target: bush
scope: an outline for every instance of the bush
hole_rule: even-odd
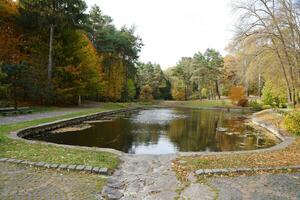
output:
[[[239,106],[244,107],[248,106],[248,99],[244,98],[246,99],[240,99],[237,104]]]
[[[251,101],[250,100],[249,105],[253,111],[261,111],[263,109],[261,104],[256,101]]]
[[[172,91],[172,98],[175,100],[181,101],[185,100],[185,89],[181,87],[176,87],[178,88],[173,88]]]
[[[273,82],[267,81],[264,86],[262,92],[262,100],[264,104],[269,105],[273,107],[279,107],[283,108],[287,106],[286,104],[287,102],[286,93],[285,89],[279,86],[278,87],[278,83],[274,84]]]
[[[246,99],[245,94],[244,88],[241,86],[235,86],[231,88],[229,92],[229,98],[232,102],[234,104],[238,104],[239,101],[243,99]]]
[[[263,110],[267,109],[271,109],[273,107],[269,105],[263,105],[262,108]]]
[[[298,135],[300,135],[300,111],[293,111],[289,113],[288,113],[285,118],[284,123],[287,130],[292,133]]]
[[[151,87],[152,86],[146,85],[142,87],[140,95],[140,100],[145,101],[152,101],[153,99],[153,94],[152,96],[153,91]]]

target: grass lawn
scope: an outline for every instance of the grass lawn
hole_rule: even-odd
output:
[[[257,153],[239,154],[215,155],[207,156],[191,156],[181,157],[173,162],[178,176],[184,181],[184,176],[198,169],[219,169],[224,168],[247,167],[253,168],[258,167],[264,167],[287,166],[300,165],[300,137],[297,137],[293,144],[284,149],[276,151],[268,152]],[[278,114],[271,113],[259,114],[258,117],[275,125],[282,128],[282,124],[283,116],[281,116],[281,120]]]
[[[214,107],[235,107],[231,102],[230,100],[192,100],[190,101],[170,101],[162,102],[162,105],[171,106],[176,106],[189,107],[193,108],[194,107]]]
[[[13,140],[7,137],[7,133],[8,134],[13,131],[43,123],[51,122],[62,119],[70,118],[78,116],[90,114],[100,112],[136,106],[136,104],[106,104],[100,108],[86,109],[86,110],[65,115],[55,117],[40,119],[25,122],[3,125],[0,126],[0,157],[22,159],[30,161],[40,161],[50,163],[78,164],[90,165],[95,166],[112,168],[113,169],[118,166],[119,160],[117,156],[113,154],[104,152],[99,152],[87,150],[79,150],[59,147],[55,147],[51,145],[39,144],[32,144],[26,143],[22,141],[17,140]]]

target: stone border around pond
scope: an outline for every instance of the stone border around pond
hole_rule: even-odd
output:
[[[201,156],[220,155],[237,154],[258,153],[274,151],[283,149],[287,147],[293,143],[295,139],[294,137],[287,137],[284,131],[284,130],[279,129],[273,125],[257,118],[257,114],[261,113],[259,112],[252,114],[251,119],[252,123],[265,129],[278,138],[282,141],[278,144],[269,148],[252,150],[240,151],[234,151],[214,152],[179,152],[178,154],[181,156]],[[265,111],[260,111],[263,112],[272,112],[272,110],[263,110]]]
[[[73,171],[80,171],[82,172],[93,173],[107,176],[111,176],[113,174],[114,170],[107,168],[96,167],[83,165],[77,165],[69,164],[71,165],[65,164],[51,164],[43,162],[34,162],[23,160],[8,158],[0,158],[0,162],[4,162],[16,164],[21,164],[29,166],[42,167],[51,169],[55,169]]]
[[[200,169],[195,171],[195,174],[199,176],[204,175],[214,175],[218,174],[218,175],[222,174],[235,173],[251,173],[255,172],[262,171],[266,172],[276,170],[285,170],[283,171],[292,170],[300,170],[300,165],[296,165],[298,166],[292,166],[274,167],[270,167],[252,168],[233,168],[215,169]]]
[[[107,116],[111,116],[111,115],[129,112],[137,111],[141,109],[141,107],[137,107],[139,108],[118,109],[120,110],[108,111],[100,112],[96,113],[72,118],[64,119],[52,122],[46,123],[45,123],[16,131],[12,134],[22,138],[30,137],[32,135],[36,135],[41,133],[44,132],[69,126],[79,124],[85,121],[88,121]]]
[[[37,134],[44,131],[49,131],[51,130],[68,126],[97,118],[111,115],[121,113],[136,111],[143,109],[148,109],[150,108],[138,107],[136,108],[120,109],[120,110],[101,112],[97,113],[88,115],[55,121],[54,122],[46,123],[16,131],[9,134],[9,138],[25,141],[25,142],[35,144],[33,143],[46,144],[66,148],[96,151],[101,152],[106,152],[113,153],[117,155],[121,156],[128,153],[121,152],[121,151],[109,148],[89,147],[82,146],[70,145],[59,144],[41,141],[31,140],[22,138],[28,136],[31,134]],[[294,137],[287,137],[282,134],[283,130],[278,129],[274,126],[256,118],[257,113],[254,113],[251,118],[252,123],[262,127],[266,129],[280,139],[282,142],[272,147],[261,149],[254,150],[238,151],[212,152],[179,152],[172,155],[181,156],[201,156],[215,155],[238,154],[257,153],[274,151],[283,149],[287,147],[294,142]],[[164,106],[158,108],[164,108]]]
[[[148,108],[139,107],[135,107],[137,108],[118,109],[120,110],[108,111],[100,112],[92,114],[80,116],[79,117],[69,118],[52,122],[40,124],[38,125],[26,128],[17,131],[11,132],[8,136],[12,139],[14,139],[21,140],[27,143],[34,144],[41,144],[50,145],[58,147],[74,149],[94,151],[101,152],[106,152],[115,154],[120,156],[124,154],[125,153],[118,150],[108,148],[90,147],[71,145],[60,144],[48,142],[43,141],[29,140],[23,137],[29,137],[27,136],[38,134],[42,132],[49,131],[60,128],[81,123],[85,121],[93,120],[94,119],[108,116],[116,114],[124,113],[129,112],[138,111],[142,109],[146,109]]]

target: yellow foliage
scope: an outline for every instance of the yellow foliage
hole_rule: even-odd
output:
[[[245,99],[245,91],[243,87],[241,86],[235,86],[231,87],[231,88],[229,92],[229,98],[232,102],[233,104],[237,104],[241,99]]]
[[[125,82],[125,67],[122,59],[119,57],[108,53],[106,54],[104,54],[104,53],[100,55],[102,61],[101,62],[101,66],[103,67],[104,71],[105,89],[104,96],[107,100],[112,101],[117,101],[121,99],[121,97]]]
[[[153,90],[151,87],[152,86],[146,85],[142,87],[140,95],[140,100],[145,101],[149,101],[153,100],[153,94],[152,96]]]
[[[185,89],[182,87],[174,87],[172,90],[172,96],[174,100],[178,100],[180,101],[185,100]]]

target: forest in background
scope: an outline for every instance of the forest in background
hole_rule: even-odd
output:
[[[235,93],[242,93],[241,98],[246,98],[251,95],[262,97],[263,103],[267,105],[279,107],[293,106],[299,103],[300,77],[300,34],[299,13],[300,5],[298,1],[290,0],[242,0],[232,6],[240,20],[236,27],[236,35],[227,47],[228,54],[224,58],[216,49],[208,49],[204,52],[197,52],[191,57],[182,57],[175,66],[164,71],[159,64],[149,62],[145,63],[139,62],[139,55],[143,46],[142,39],[136,35],[134,27],[127,27],[117,28],[113,23],[112,18],[103,14],[99,6],[93,6],[88,12],[86,3],[82,0],[43,0],[39,1],[29,0],[20,0],[15,2],[11,0],[0,0],[0,100],[2,105],[12,104],[16,105],[20,102],[29,102],[37,104],[54,104],[58,105],[77,104],[84,100],[122,102],[139,100],[150,101],[154,99],[175,100],[208,99],[216,99],[222,96],[231,96]]]

